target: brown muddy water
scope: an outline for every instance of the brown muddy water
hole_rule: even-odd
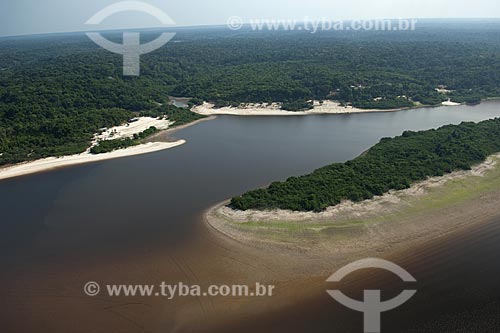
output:
[[[362,315],[339,305],[324,292],[331,286],[323,281],[334,271],[324,272],[324,276],[308,276],[308,259],[291,257],[283,253],[269,253],[223,238],[207,228],[201,219],[205,210],[222,200],[273,181],[303,174],[330,163],[345,161],[355,157],[384,137],[398,135],[405,130],[430,129],[444,124],[481,120],[500,116],[500,101],[490,101],[477,106],[446,107],[385,113],[296,117],[236,117],[224,116],[175,132],[175,137],[188,140],[186,145],[167,151],[59,170],[0,182],[0,264],[1,332],[362,332]],[[500,332],[500,267],[497,256],[500,251],[500,227],[497,219],[470,230],[392,258],[417,278],[418,294],[404,306],[383,315],[383,332]],[[276,285],[275,296],[270,298],[220,297],[187,297],[183,298],[86,296],[82,288],[90,280],[102,284],[158,284],[162,282],[208,285],[269,283]],[[376,271],[350,277],[343,287],[360,300],[364,288],[382,288],[386,299],[409,287],[389,274]]]

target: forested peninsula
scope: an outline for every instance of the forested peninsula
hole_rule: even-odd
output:
[[[476,123],[465,122],[459,125],[450,125],[434,130],[416,132],[408,131],[398,137],[382,139],[379,143],[357,158],[345,163],[336,163],[319,169],[308,175],[290,178],[284,182],[273,183],[268,188],[252,191],[231,200],[230,207],[239,210],[266,210],[277,209],[297,211],[311,211],[320,212],[345,200],[358,202],[382,195],[392,190],[406,189],[416,182],[435,176],[439,176],[461,170],[469,170],[476,164],[483,162],[490,155],[500,152],[500,118]]]

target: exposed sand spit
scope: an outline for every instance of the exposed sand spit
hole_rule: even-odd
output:
[[[185,143],[184,139],[176,142],[164,142],[148,143],[124,149],[118,150],[108,153],[94,155],[87,152],[85,153],[75,155],[60,157],[51,157],[31,162],[24,163],[0,169],[0,180],[51,170],[59,168],[84,164],[130,156],[146,154],[172,148],[179,146]]]
[[[239,107],[229,107],[215,108],[213,104],[206,102],[202,105],[192,108],[192,111],[203,115],[228,115],[251,116],[267,115],[272,116],[298,116],[318,114],[346,114],[355,113],[378,112],[384,112],[399,111],[404,109],[379,110],[381,109],[361,109],[350,106],[343,106],[337,102],[328,100],[323,102],[315,101],[313,109],[306,111],[286,111],[280,109],[281,105],[278,103],[267,104],[265,103],[261,104],[253,103],[243,104]]]
[[[143,132],[151,127],[155,127],[159,130],[166,130],[174,123],[165,118],[139,117],[135,121],[125,124],[107,129],[104,130],[101,134],[97,134],[95,137],[96,140],[110,140],[127,138],[131,138],[135,134]]]
[[[387,211],[389,206],[394,206],[409,198],[424,195],[431,188],[441,186],[447,182],[454,180],[463,179],[469,176],[484,176],[487,171],[494,169],[498,162],[499,154],[487,158],[485,162],[474,167],[469,171],[459,171],[440,177],[433,177],[421,182],[416,183],[409,189],[397,191],[392,191],[384,195],[358,203],[350,201],[345,201],[338,205],[327,209],[326,211],[317,213],[313,212],[297,212],[286,210],[274,210],[270,211],[250,210],[244,211],[234,210],[224,205],[218,209],[218,213],[235,222],[243,223],[248,222],[262,222],[275,220],[284,221],[316,222],[327,220],[331,222],[340,219],[346,219],[346,217],[361,218],[377,214],[383,209]]]
[[[437,238],[477,222],[499,213],[500,173],[499,161],[500,153],[488,158],[485,162],[468,171],[455,172],[441,177],[434,177],[414,185],[409,190],[393,191],[383,196],[359,203],[345,202],[320,213],[277,210],[269,211],[237,211],[229,208],[224,204],[220,204],[206,213],[206,220],[210,226],[227,236],[247,244],[257,245],[266,248],[283,248],[322,255],[349,255],[363,251],[385,251],[391,249],[408,246]]]
[[[102,161],[106,160],[150,153],[172,148],[182,145],[186,142],[183,139],[175,142],[152,142],[113,151],[113,152],[95,155],[90,153],[90,149],[95,146],[101,141],[129,138],[150,128],[155,127],[159,130],[167,130],[173,123],[165,118],[139,117],[135,121],[108,129],[103,129],[102,133],[96,134],[90,147],[84,153],[60,157],[51,157],[1,168],[0,169],[0,180],[51,170],[59,168]]]

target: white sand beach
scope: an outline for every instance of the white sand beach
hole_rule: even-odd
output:
[[[214,104],[206,102],[202,105],[191,108],[193,112],[203,115],[228,115],[251,116],[298,116],[320,114],[345,114],[356,113],[379,112],[390,112],[404,110],[405,108],[383,110],[381,109],[361,109],[350,106],[343,106],[337,102],[328,100],[322,102],[314,101],[314,108],[306,111],[290,111],[280,110],[280,103],[265,104],[267,103],[259,104],[251,103],[245,104],[239,107],[231,107],[215,108]]]
[[[95,155],[87,152],[75,155],[60,157],[51,157],[30,162],[18,164],[16,165],[0,169],[0,180],[17,177],[40,172],[47,171],[59,168],[84,164],[130,156],[146,154],[172,148],[179,146],[185,143],[185,140],[180,140],[176,142],[164,142],[148,143],[124,149],[117,150],[109,153]]]
[[[147,117],[135,118],[133,122],[107,129],[103,129],[102,133],[95,135],[91,145],[86,151],[80,154],[60,157],[51,157],[0,168],[0,180],[17,177],[64,167],[79,165],[101,161],[125,157],[146,154],[173,148],[185,144],[186,140],[181,140],[174,142],[157,142],[147,143],[123,149],[116,150],[112,152],[100,154],[91,154],[90,149],[95,146],[101,141],[129,138],[148,129],[153,126],[160,130],[167,130],[173,123],[167,119],[162,119]]]
[[[151,127],[155,127],[159,130],[165,130],[169,128],[173,123],[169,120],[165,118],[161,119],[149,117],[141,117],[134,120],[135,121],[122,125],[107,129],[103,129],[103,133],[95,135],[95,141],[104,140],[110,140],[127,138],[131,138],[135,134],[143,132]]]
[[[461,103],[451,102],[453,101],[449,100],[441,103],[443,104],[441,105],[446,106],[457,106],[461,105]]]

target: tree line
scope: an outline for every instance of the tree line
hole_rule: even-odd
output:
[[[396,138],[385,138],[360,157],[345,163],[336,163],[319,169],[308,175],[290,178],[283,182],[275,182],[267,188],[248,192],[231,200],[230,207],[240,210],[256,209],[260,210],[273,209],[283,209],[297,211],[313,211],[318,212],[347,200],[358,202],[382,195],[391,190],[400,190],[408,188],[416,182],[434,176],[440,176],[459,170],[468,170],[474,165],[484,161],[489,155],[500,152],[500,118],[476,123],[465,122],[459,125],[448,125],[435,130],[416,132],[408,131]]]
[[[387,109],[412,106],[416,104],[436,105],[447,99],[458,102],[477,103],[483,98],[500,96],[500,25],[496,20],[487,24],[471,22],[453,25],[446,22],[429,24],[412,32],[323,32],[316,34],[295,31],[259,32],[243,30],[237,33],[217,28],[199,30],[185,29],[178,32],[174,40],[159,50],[141,57],[141,77],[122,77],[122,57],[100,48],[82,34],[0,39],[0,165],[46,157],[80,153],[89,147],[94,134],[104,127],[113,127],[141,114],[166,114],[178,124],[197,120],[198,116],[186,110],[170,107],[168,96],[191,97],[193,106],[207,100],[218,106],[239,105],[243,103],[260,103],[281,102],[284,109],[293,111],[310,109],[310,100],[330,99],[358,107]],[[145,40],[155,38],[155,32],[143,34]],[[448,93],[436,92],[438,86],[446,87]],[[119,38],[120,34],[112,34],[108,38]]]

